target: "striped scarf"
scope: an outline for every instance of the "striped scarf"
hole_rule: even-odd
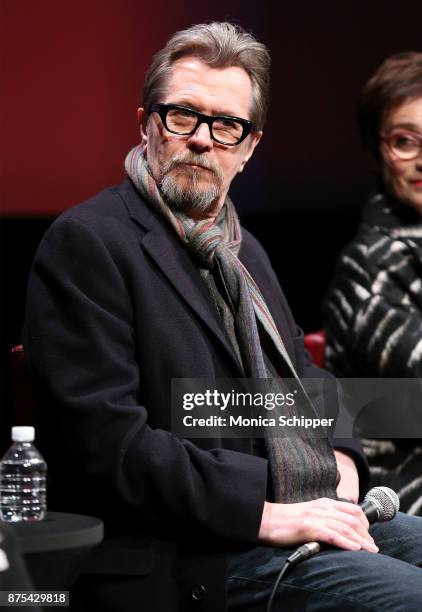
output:
[[[219,310],[226,328],[228,320],[233,322],[233,327],[227,330],[242,363],[245,377],[269,378],[274,370],[278,373],[283,370],[295,379],[302,393],[301,414],[313,417],[317,415],[300,381],[263,296],[253,278],[238,257],[241,241],[241,229],[236,210],[228,197],[215,222],[208,219],[199,221],[193,220],[181,211],[171,209],[164,200],[159,188],[151,174],[141,146],[137,146],[126,156],[125,165],[127,173],[144,199],[152,204],[167,220],[202,268],[211,272],[214,283],[206,282],[214,299],[216,286],[224,288],[224,299],[218,299]],[[332,447],[327,438],[301,438],[293,429],[284,437],[266,437],[266,444],[271,472],[271,479],[274,499],[278,502],[291,503],[325,496],[336,498],[335,490],[337,475],[336,463]],[[262,346],[265,342],[266,349],[266,355]]]

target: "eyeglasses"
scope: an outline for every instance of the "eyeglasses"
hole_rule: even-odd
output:
[[[169,132],[180,135],[192,135],[203,122],[209,126],[211,138],[218,143],[229,146],[234,146],[240,144],[250,133],[253,127],[253,123],[248,120],[232,116],[208,116],[183,105],[171,104],[153,104],[150,110],[158,113],[164,126]]]
[[[397,132],[392,134],[386,138],[381,138],[381,141],[385,142],[392,153],[397,157],[403,160],[411,160],[416,158],[422,153],[422,135],[411,132]]]

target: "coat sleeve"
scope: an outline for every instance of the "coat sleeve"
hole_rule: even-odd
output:
[[[65,217],[53,224],[41,243],[31,272],[27,297],[24,343],[41,405],[57,443],[51,458],[56,474],[62,470],[71,479],[73,473],[92,485],[91,496],[104,495],[113,504],[136,515],[143,530],[154,533],[166,530],[183,538],[195,536],[254,545],[258,534],[266,490],[267,460],[226,449],[202,450],[188,440],[179,439],[168,431],[150,428],[147,413],[155,408],[138,403],[140,390],[145,381],[140,380],[134,336],[134,313],[127,276],[113,249],[113,227],[107,240],[90,224],[82,222],[79,218]],[[66,465],[66,456],[72,456],[72,466]]]

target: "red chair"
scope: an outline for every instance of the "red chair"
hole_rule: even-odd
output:
[[[35,406],[33,395],[31,382],[25,356],[24,348],[21,344],[12,347],[10,351],[11,373],[11,380],[15,412],[14,425],[30,425],[34,424]]]
[[[314,362],[318,367],[323,367],[324,363],[324,359],[326,340],[325,331],[322,329],[318,331],[304,335],[304,341],[305,347],[311,355]]]
[[[33,395],[32,387],[25,356],[24,348],[21,344],[12,347],[10,352],[12,389],[15,409],[15,418],[14,420],[16,425],[30,425],[34,423],[35,409],[35,403]],[[307,334],[304,337],[305,347],[311,355],[314,362],[317,366],[323,367],[324,361],[325,343],[326,343],[324,329],[319,331]]]

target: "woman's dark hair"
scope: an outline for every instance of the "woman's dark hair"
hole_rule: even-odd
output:
[[[422,53],[413,51],[394,54],[386,59],[365,85],[359,98],[357,115],[362,138],[364,145],[377,160],[380,156],[379,147],[379,134],[384,119],[392,110],[408,100],[422,97]]]

